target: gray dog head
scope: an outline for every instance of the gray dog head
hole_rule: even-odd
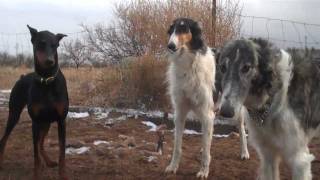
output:
[[[273,69],[274,67],[274,55],[279,53],[274,53],[275,49],[272,49],[271,44],[264,40],[260,39],[242,39],[229,42],[222,48],[218,58],[218,69],[220,70],[222,95],[220,105],[220,115],[227,118],[237,118],[237,117],[243,104],[248,108],[259,108],[264,104],[271,95],[274,88],[279,87],[275,78]]]

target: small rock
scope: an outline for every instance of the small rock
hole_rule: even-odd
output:
[[[232,131],[229,135],[230,138],[238,138],[239,137],[239,133],[233,132]]]

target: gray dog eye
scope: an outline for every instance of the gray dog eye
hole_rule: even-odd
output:
[[[249,65],[244,65],[241,69],[242,74],[243,73],[247,73],[251,68],[251,66]]]
[[[220,68],[219,68],[222,74],[223,73],[224,74],[227,70],[227,68],[225,64],[220,65]]]

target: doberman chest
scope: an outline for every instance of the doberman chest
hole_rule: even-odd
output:
[[[67,103],[60,95],[59,97],[59,93],[54,91],[55,90],[46,90],[48,89],[43,90],[34,88],[35,89],[31,89],[29,94],[28,101],[28,111],[31,118],[35,121],[48,122],[52,122],[60,120],[65,118],[68,110],[67,109]]]

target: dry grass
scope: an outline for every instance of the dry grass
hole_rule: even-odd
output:
[[[105,104],[108,105],[122,107],[129,107],[155,109],[168,109],[168,99],[166,96],[165,71],[166,71],[167,62],[163,60],[156,60],[151,56],[144,56],[134,61],[124,64],[118,66],[111,69],[104,69],[104,73],[100,78],[98,84],[98,88],[97,93],[101,95],[104,94],[104,97],[108,99],[109,104]]]
[[[10,67],[6,67],[0,66],[0,89],[11,89],[15,83],[20,77],[21,75],[26,74],[32,71],[31,69],[23,67],[18,68]]]
[[[167,62],[163,60],[156,60],[150,56],[145,56],[133,61],[120,65],[101,68],[93,68],[85,67],[77,69],[73,68],[63,68],[62,70],[66,78],[71,106],[72,105],[103,106],[129,107],[136,108],[140,108],[144,107],[150,109],[160,108],[161,109],[168,109],[168,99],[166,96],[165,74]],[[0,89],[11,89],[16,81],[20,78],[21,74],[31,73],[32,69],[22,68],[0,67]]]

